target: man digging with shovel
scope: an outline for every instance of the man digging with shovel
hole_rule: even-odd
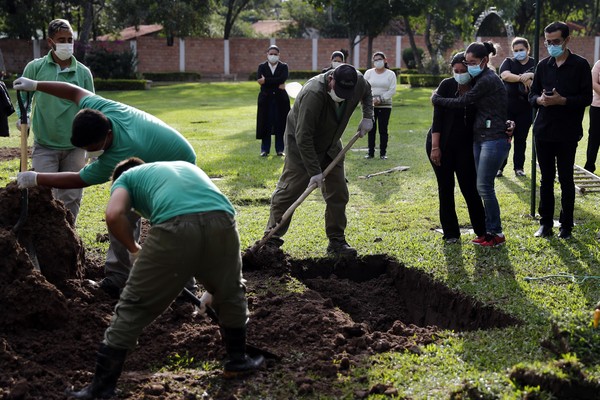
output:
[[[326,205],[325,217],[326,233],[329,240],[327,251],[332,256],[356,256],[358,252],[345,241],[345,231],[347,220],[345,211],[349,196],[344,169],[343,160],[332,168],[324,180],[323,171],[342,150],[341,137],[357,105],[362,102],[362,112],[363,118],[359,125],[357,135],[362,137],[373,128],[373,105],[370,85],[354,67],[344,64],[334,69],[308,80],[298,95],[287,119],[285,134],[286,156],[282,173],[271,199],[270,217],[267,226],[267,234],[280,221],[285,212],[302,194],[308,186],[315,185],[321,189]],[[279,248],[283,243],[282,237],[287,230],[291,221],[282,221],[277,230],[266,243],[266,247]]]
[[[148,162],[181,160],[195,165],[196,155],[192,146],[180,133],[157,118],[142,111],[118,102],[106,99],[77,86],[62,82],[37,81],[21,77],[15,80],[13,84],[14,89],[31,92],[36,91],[47,93],[73,102],[81,109],[74,118],[71,133],[71,142],[75,147],[83,149],[88,152],[88,156],[98,158],[78,172],[39,173],[34,171],[19,172],[17,181],[20,189],[28,188],[40,185],[64,189],[82,188],[92,185],[108,182],[117,163],[129,157],[138,157]],[[101,288],[111,296],[117,298],[127,279],[131,265],[126,249],[109,233],[110,244],[105,263],[105,277],[100,284]],[[129,212],[129,221],[135,228],[136,240],[140,233],[140,216]],[[188,288],[193,288],[193,282],[189,282]]]
[[[78,399],[114,397],[116,384],[122,370],[127,351],[134,348],[143,329],[162,313],[181,292],[186,282],[193,276],[213,295],[212,306],[218,315],[222,336],[229,359],[224,366],[224,377],[229,378],[253,372],[265,361],[261,355],[251,357],[246,352],[246,327],[248,312],[241,270],[242,266],[239,237],[234,217],[235,213],[233,206],[200,168],[184,161],[145,163],[137,158],[130,158],[116,165],[110,197],[106,210],[107,227],[124,246],[133,260],[133,267],[97,354],[96,369],[92,383],[80,391],[67,390],[67,394]],[[132,208],[150,221],[152,226],[142,248],[135,238],[127,215]]]

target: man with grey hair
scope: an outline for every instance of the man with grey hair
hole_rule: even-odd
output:
[[[38,172],[79,172],[85,165],[86,151],[75,147],[70,142],[72,121],[79,110],[78,105],[70,101],[42,92],[34,92],[32,106],[27,110],[28,124],[31,117],[31,129],[34,135],[34,142],[32,156],[32,168]],[[47,41],[50,51],[46,56],[33,60],[27,64],[21,76],[35,80],[67,82],[83,88],[94,93],[93,77],[89,69],[73,57],[73,31],[69,22],[63,19],[55,19],[49,23]],[[75,189],[53,189],[54,196],[63,202],[65,206],[73,215],[75,222],[79,211],[83,188]],[[17,129],[21,129],[21,118],[17,122]],[[22,99],[28,94],[22,93]],[[17,114],[20,118],[20,109]]]

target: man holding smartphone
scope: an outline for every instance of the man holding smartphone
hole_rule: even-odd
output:
[[[539,212],[540,216],[540,227],[534,236],[539,237],[548,237],[552,235],[553,219],[555,204],[553,188],[557,170],[561,189],[561,208],[559,220],[560,226],[559,239],[571,239],[574,220],[575,189],[573,169],[578,142],[583,136],[582,122],[585,110],[592,100],[592,83],[589,63],[586,59],[571,52],[567,47],[570,40],[569,26],[563,22],[553,22],[544,29],[545,41],[549,56],[538,63],[529,96],[530,104],[537,109],[533,130],[535,144],[541,175]]]

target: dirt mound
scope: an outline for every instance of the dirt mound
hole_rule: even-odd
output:
[[[339,395],[336,382],[354,366],[362,366],[373,353],[409,350],[418,354],[422,345],[433,342],[443,336],[444,319],[463,321],[451,329],[474,329],[504,326],[516,321],[465,296],[455,293],[423,274],[385,256],[373,256],[343,261],[330,259],[294,260],[278,249],[255,254],[256,264],[244,266],[251,317],[248,327],[248,343],[281,356],[281,361],[269,360],[265,369],[243,381],[223,381],[219,366],[225,355],[218,329],[208,318],[196,315],[191,304],[180,298],[142,333],[137,348],[129,354],[119,385],[121,398],[135,399],[252,398],[294,398],[311,393],[331,397]],[[62,399],[67,386],[83,387],[91,381],[97,347],[110,320],[116,302],[89,281],[101,278],[104,258],[96,249],[89,249],[86,258],[79,239],[63,206],[52,199],[49,189],[29,190],[29,216],[18,237],[11,231],[19,216],[21,192],[13,184],[0,192],[0,255],[3,261],[0,280],[0,399]],[[35,272],[27,244],[31,243],[35,248],[42,272]],[[406,298],[415,295],[415,290],[427,296],[426,306],[416,307],[420,300]],[[365,389],[364,394],[387,392],[384,384]]]

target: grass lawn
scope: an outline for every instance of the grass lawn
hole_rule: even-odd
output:
[[[444,245],[439,229],[437,185],[424,149],[425,137],[431,120],[430,89],[411,89],[403,85],[394,99],[387,160],[365,160],[366,138],[360,140],[346,156],[346,170],[351,195],[348,211],[347,240],[362,254],[388,254],[410,267],[425,271],[450,287],[496,307],[523,321],[521,326],[497,330],[449,333],[442,343],[425,347],[419,355],[412,353],[386,353],[373,357],[370,368],[358,368],[338,383],[351,399],[358,379],[387,383],[397,388],[399,398],[449,398],[453,392],[460,392],[466,398],[523,398],[528,393],[537,393],[542,398],[552,398],[535,387],[521,388],[511,382],[510,374],[517,366],[560,377],[565,373],[553,364],[558,358],[540,344],[552,336],[553,328],[564,333],[568,362],[582,361],[584,373],[599,380],[600,332],[591,327],[591,318],[595,304],[600,298],[600,263],[598,194],[577,195],[575,210],[576,226],[571,240],[533,238],[539,222],[530,215],[531,139],[528,145],[525,178],[513,176],[511,160],[496,184],[507,242],[502,248],[486,249],[470,245],[473,234],[464,234],[460,245]],[[284,163],[277,157],[259,158],[260,142],[254,139],[257,87],[255,82],[237,83],[194,83],[155,87],[148,91],[99,93],[109,98],[129,104],[157,116],[180,131],[193,144],[198,156],[198,163],[236,206],[243,249],[261,238],[268,216],[269,200]],[[327,245],[323,224],[324,203],[320,194],[313,193],[296,211],[282,249],[296,259],[323,256]],[[96,242],[96,235],[106,233],[103,214],[109,191],[107,184],[86,188],[77,230],[88,248],[103,248],[108,244]],[[19,164],[17,159],[0,163],[2,186],[15,176]],[[0,138],[0,146],[19,147],[14,114],[9,121],[12,130],[10,138]],[[588,122],[586,113],[584,138],[578,145],[576,164],[584,165]],[[358,177],[401,165],[410,166],[409,170],[363,179]],[[464,199],[457,193],[457,207],[461,226],[469,225]],[[345,135],[346,142],[355,131],[361,116],[356,111]],[[558,274],[569,274],[581,279],[561,278],[535,279]],[[484,397],[466,397],[470,388]],[[557,201],[556,219],[561,204]]]

